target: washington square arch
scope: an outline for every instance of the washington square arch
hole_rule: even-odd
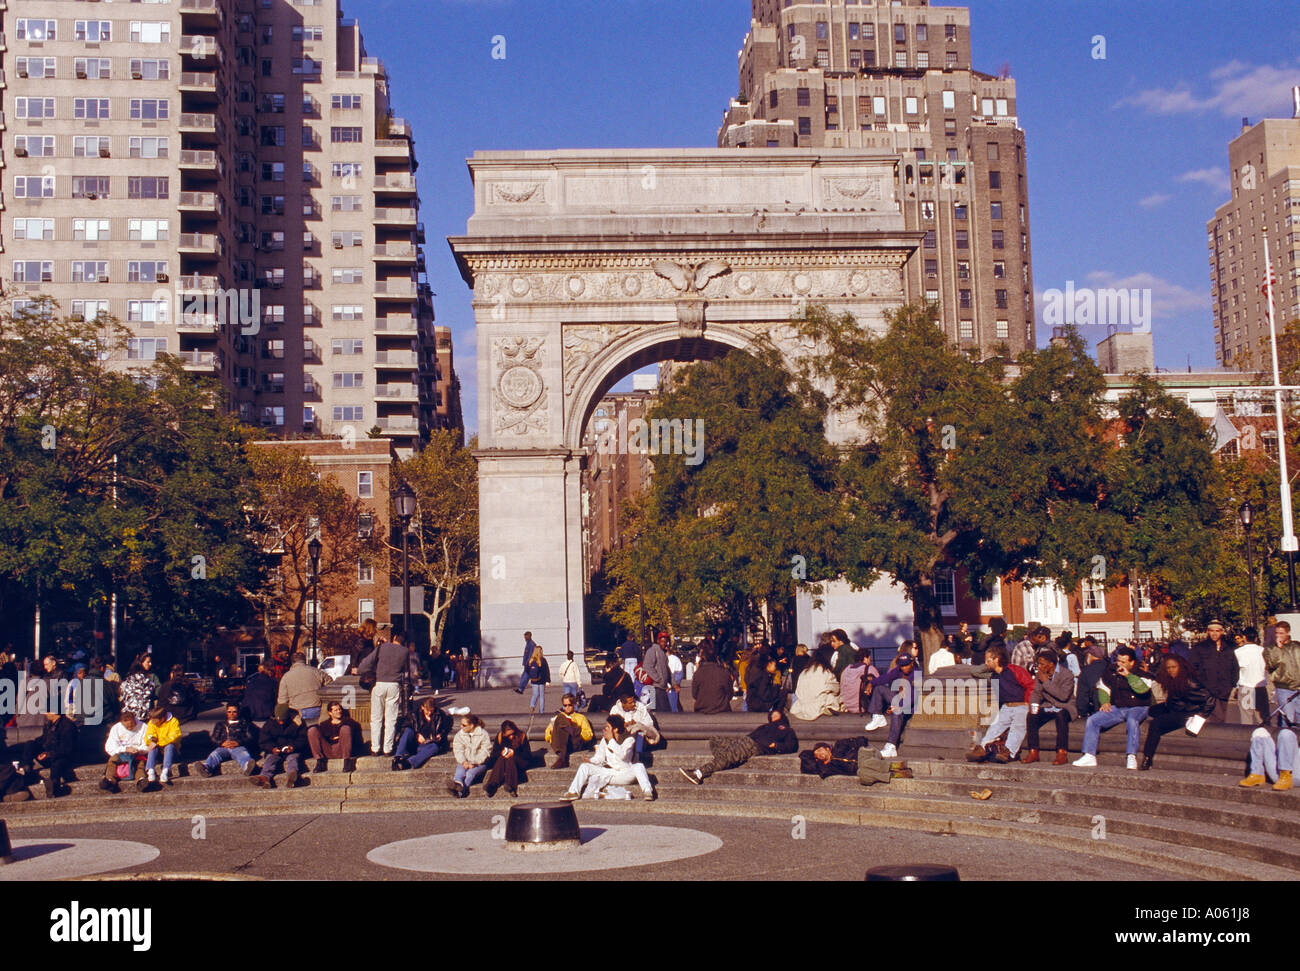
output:
[[[491,684],[517,679],[525,630],[553,657],[569,648],[581,660],[584,646],[581,474],[586,457],[582,436],[600,398],[624,377],[660,360],[694,361],[733,349],[752,350],[764,334],[789,359],[805,350],[789,319],[803,300],[853,313],[863,326],[883,331],[886,312],[903,304],[901,270],[920,244],[920,233],[906,232],[895,189],[894,160],[851,150],[686,150],[478,152],[469,162],[476,204],[465,235],[449,240],[464,279],[473,290],[477,343],[483,669]]]

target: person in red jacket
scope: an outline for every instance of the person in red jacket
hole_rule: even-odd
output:
[[[980,743],[967,754],[967,760],[973,762],[993,761],[1004,763],[1014,761],[1027,732],[1028,703],[1034,680],[1026,669],[1010,664],[1005,643],[993,641],[986,646],[985,664],[972,669],[972,677],[994,680],[999,710]],[[1007,741],[1003,745],[999,736],[1007,732]]]

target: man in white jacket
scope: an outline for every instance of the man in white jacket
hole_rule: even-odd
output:
[[[124,709],[118,722],[113,725],[105,742],[105,750],[108,756],[104,777],[98,785],[102,790],[120,794],[117,766],[124,763],[128,765],[128,779],[133,772],[138,782],[144,778],[146,750],[145,737],[146,725],[129,710]]]
[[[658,743],[660,736],[649,708],[646,703],[637,701],[633,695],[629,693],[622,696],[617,704],[611,709],[612,713],[619,715],[624,721],[628,735],[635,738],[635,751],[634,760],[640,762],[646,746]]]
[[[602,739],[592,756],[580,766],[564,797],[570,800],[599,798],[607,786],[621,787],[636,781],[641,790],[643,800],[654,800],[656,795],[643,765],[630,761],[635,736],[624,734],[625,722],[621,716],[615,714],[608,717],[604,727]]]

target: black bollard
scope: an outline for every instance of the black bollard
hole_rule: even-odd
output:
[[[505,842],[508,848],[518,850],[538,850],[575,848],[581,845],[581,833],[573,805],[568,802],[519,804],[511,807],[507,820]]]
[[[888,882],[900,882],[960,881],[958,872],[954,867],[939,865],[919,864],[917,865],[896,865],[873,868],[867,872],[865,880],[869,882],[883,881]]]
[[[7,864],[14,862],[11,843],[6,824],[3,820],[0,820],[0,863]]]

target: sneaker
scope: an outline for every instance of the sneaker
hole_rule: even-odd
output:
[[[657,798],[657,794],[653,788],[651,790],[643,791],[641,797],[645,801],[655,801]]]
[[[563,794],[562,798],[566,800],[573,801],[579,800],[581,798],[580,794],[570,791]]]
[[[1137,758],[1135,754],[1129,754],[1126,759],[1126,769],[1135,771],[1138,767]]]
[[[242,771],[245,776],[251,776],[256,772],[257,766],[255,760],[250,759],[248,763],[243,767]]]
[[[212,772],[207,767],[205,762],[197,761],[190,765],[190,772],[203,778],[211,778]]]
[[[152,784],[157,781],[157,774],[155,770],[147,770],[147,782]]]
[[[315,765],[313,771],[315,773],[325,773],[327,770],[327,760],[323,758],[315,760]]]
[[[172,781],[169,772],[164,769],[159,773],[159,782],[164,785],[168,786],[172,786]]]
[[[447,784],[448,791],[455,797],[459,797],[461,788],[460,783],[450,779]]]
[[[343,760],[343,773],[351,773],[356,771],[356,760],[353,758],[347,758]]]
[[[882,715],[874,715],[871,719],[865,726],[865,731],[870,732],[886,727],[889,721]]]
[[[1265,785],[1267,781],[1264,775],[1252,773],[1238,783],[1238,786],[1248,788],[1261,786]]]
[[[684,777],[690,782],[695,785],[701,785],[704,780],[701,771],[698,769],[688,770],[685,768],[678,769]]]
[[[462,783],[459,788],[458,797],[463,799],[468,797],[470,793],[470,789],[468,785]]]
[[[1077,767],[1097,767],[1097,761],[1094,755],[1085,753],[1079,759],[1075,760],[1072,764]],[[1130,755],[1130,767],[1135,767],[1135,757]]]
[[[898,754],[896,747],[892,744],[887,743],[880,751],[880,757],[883,759],[889,759],[896,758]]]
[[[296,788],[299,780],[299,773],[296,771],[290,771],[286,773],[286,783],[289,788]]]

